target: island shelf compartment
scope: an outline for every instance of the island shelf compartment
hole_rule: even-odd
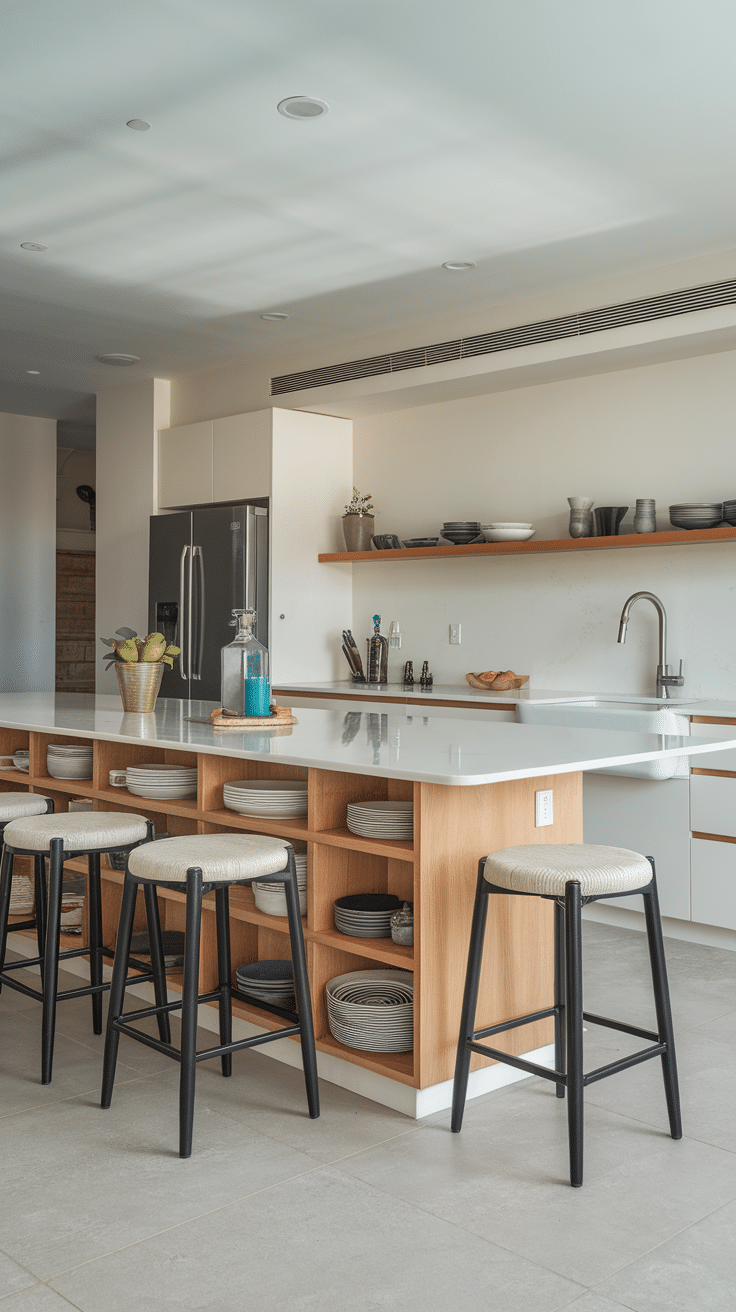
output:
[[[0,756],[5,757],[11,756],[20,749],[29,749],[29,731],[17,730],[10,728],[0,728]],[[0,769],[0,781],[6,781],[10,784],[17,780],[27,781],[29,777],[25,772],[13,767],[8,769]]]

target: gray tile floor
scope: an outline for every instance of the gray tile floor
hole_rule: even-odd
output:
[[[323,1082],[321,1120],[308,1120],[301,1074],[254,1052],[237,1054],[233,1078],[225,1082],[213,1062],[199,1068],[193,1158],[183,1163],[177,1156],[177,1066],[133,1041],[123,1039],[113,1106],[103,1113],[98,1105],[102,1041],[92,1035],[88,1000],[68,1001],[59,1007],[54,1084],[39,1085],[39,1005],[5,988],[0,1000],[0,1308],[9,1312],[146,1312],[284,1309],[288,1312],[436,1312],[476,1306],[495,1312],[621,1312],[733,1312],[736,1307],[736,1154],[736,954],[667,939],[686,1137],[677,1144],[669,1138],[658,1062],[648,1063],[590,1087],[586,1095],[586,1182],[580,1191],[567,1185],[565,1110],[546,1081],[527,1080],[468,1104],[462,1135],[450,1134],[448,1112],[420,1123]],[[652,1018],[644,936],[590,922],[586,923],[586,1008],[651,1026]],[[612,1031],[589,1031],[588,1062],[596,1065],[637,1043]]]

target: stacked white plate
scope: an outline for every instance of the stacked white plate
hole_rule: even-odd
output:
[[[177,800],[197,796],[197,766],[192,767],[159,763],[142,763],[126,768],[126,789],[134,795],[150,799],[169,800]]]
[[[13,756],[13,764],[20,770],[27,773],[29,772],[29,749],[18,749]]]
[[[350,1047],[373,1052],[409,1052],[413,1046],[413,976],[411,972],[387,969],[374,969],[347,973],[328,981],[325,986],[330,1030],[338,1041]]]
[[[81,746],[58,744],[49,744],[47,751],[47,769],[50,776],[61,779],[89,779],[92,775],[92,762],[93,750],[91,746]]]
[[[534,536],[535,530],[531,523],[513,522],[494,522],[480,527],[484,540],[489,542],[524,541]]]
[[[281,818],[292,818],[307,814],[307,780],[296,781],[267,779],[261,780],[250,779],[226,783],[223,787],[223,801],[225,807],[243,815],[250,816]]]
[[[408,800],[388,800],[348,803],[347,812],[347,827],[351,832],[364,837],[407,839],[413,838],[413,803]]]
[[[237,985],[239,989],[260,1000],[279,1006],[294,1000],[293,969],[291,960],[263,960],[239,966],[236,971]]]
[[[283,883],[267,881],[254,881],[252,885],[256,908],[266,914],[283,917],[287,916],[286,896]],[[306,915],[307,909],[307,852],[295,852],[295,862],[301,915]]]
[[[391,938],[391,917],[403,904],[396,895],[375,893],[350,895],[339,898],[334,902],[334,915],[335,925],[338,931],[347,935],[364,938]]]

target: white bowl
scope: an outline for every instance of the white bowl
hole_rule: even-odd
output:
[[[533,524],[529,522],[492,522],[487,524],[481,525],[481,530],[512,529],[529,529],[533,528]]]
[[[534,536],[536,530],[534,528],[498,527],[498,528],[483,529],[483,536],[485,541],[490,542],[499,542],[522,541],[528,540]]]

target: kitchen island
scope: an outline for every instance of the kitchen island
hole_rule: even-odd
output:
[[[117,697],[68,694],[0,694],[0,753],[30,750],[30,773],[0,769],[0,790],[24,787],[53,796],[57,810],[66,810],[71,798],[91,798],[95,810],[135,811],[152,819],[158,831],[176,835],[240,831],[277,835],[307,846],[309,857],[308,911],[305,928],[321,1076],[415,1116],[448,1106],[478,858],[488,852],[517,843],[582,841],[582,771],[673,755],[691,755],[736,747],[736,739],[668,738],[617,732],[379,713],[364,709],[299,709],[297,724],[286,728],[217,732],[209,724],[210,703],[161,700],[152,716],[125,715]],[[552,987],[552,904],[536,899],[497,899],[491,910],[478,1016],[485,1025],[548,1006]],[[376,967],[414,971],[415,1041],[413,1053],[374,1054],[343,1046],[329,1032],[323,986],[337,974]],[[341,894],[391,891],[415,906],[415,947],[396,946],[390,939],[357,939],[340,934],[333,924],[332,903]],[[308,816],[287,821],[245,817],[223,808],[222,783],[245,778],[308,779]],[[233,964],[289,955],[285,920],[257,911],[250,887],[231,890]],[[195,756],[198,767],[197,798],[172,801],[142,799],[109,784],[109,770],[143,762],[190,763]],[[363,839],[346,829],[346,810],[349,800],[411,799],[414,810],[413,840]],[[81,741],[93,744],[93,776],[88,782],[50,778],[45,761],[49,742]],[[105,943],[113,948],[123,875],[103,862]],[[548,1020],[507,1034],[509,1052],[540,1052],[551,1040]],[[211,987],[215,965],[214,907],[207,907],[203,928],[202,989]],[[183,929],[184,897],[175,889],[161,889],[163,929]],[[471,1092],[477,1094],[515,1075],[479,1058]],[[554,789],[554,824],[535,828],[535,791]],[[236,1004],[242,1025],[276,1029],[279,1022],[254,1005]],[[295,1065],[299,1056],[295,1040],[280,1040],[268,1052]]]

